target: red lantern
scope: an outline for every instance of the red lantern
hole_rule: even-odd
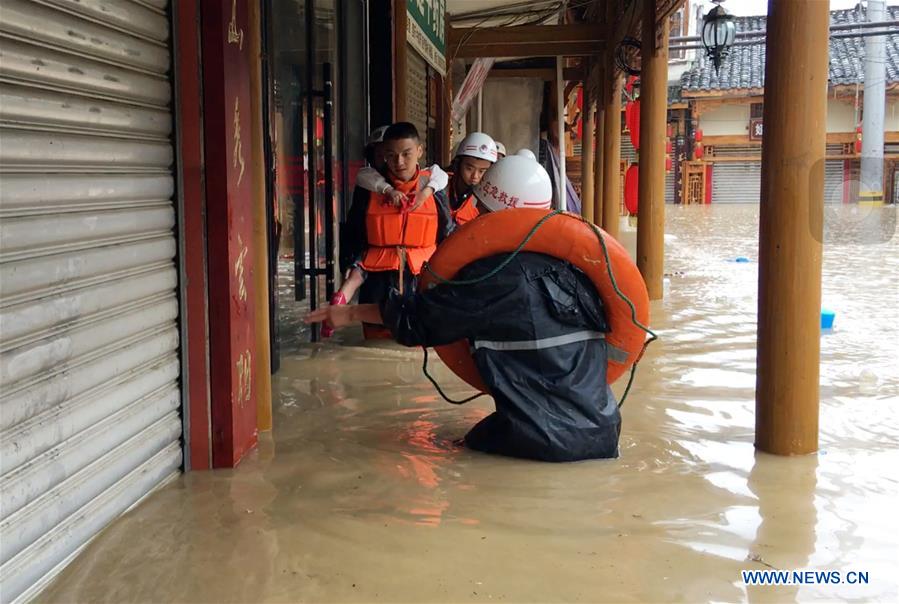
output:
[[[672,151],[672,142],[669,137],[669,139],[666,139],[666,153],[671,155]]]
[[[700,160],[704,155],[704,151],[702,143],[697,142],[694,147],[694,159]]]
[[[702,141],[703,139],[703,134],[702,130],[697,128],[694,132],[694,139],[697,143]]]
[[[665,168],[666,172],[671,172],[673,164],[672,163],[672,159],[670,155],[666,155],[665,160]]]
[[[638,164],[632,162],[625,174],[625,187],[624,196],[625,206],[628,212],[633,215],[637,214],[638,208],[638,192],[639,170]]]
[[[856,153],[861,153],[862,149],[862,126],[857,126],[856,131],[855,150]]]
[[[631,142],[635,150],[639,150],[640,146],[640,100],[626,103],[625,112],[625,122],[628,129]]]
[[[629,94],[633,94],[634,88],[638,84],[638,80],[637,76],[629,76],[626,81],[625,85],[625,89]]]
[[[667,126],[666,136],[669,138],[673,137],[673,124],[669,123]]]

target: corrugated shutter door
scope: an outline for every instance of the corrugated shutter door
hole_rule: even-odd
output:
[[[843,203],[844,175],[844,160],[832,159],[828,159],[825,163],[825,176],[824,199],[824,203]],[[842,155],[842,144],[829,144],[827,147],[827,156]]]
[[[423,149],[428,150],[428,112],[427,93],[428,89],[427,64],[422,56],[410,46],[407,46],[407,120],[415,125],[418,130]]]
[[[169,36],[166,0],[148,0],[142,3],[106,0],[4,0],[0,25],[0,367],[0,577],[4,602],[33,594],[68,557],[117,516],[180,469],[181,435],[174,223],[174,194]]]
[[[675,201],[675,175],[673,170],[666,172],[665,179],[665,202],[672,205]]]
[[[760,199],[761,171],[761,161],[751,162],[716,162],[713,167],[712,184],[712,203],[758,203]]]

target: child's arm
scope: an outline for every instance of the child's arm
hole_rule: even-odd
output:
[[[404,198],[402,193],[395,190],[377,170],[367,165],[357,173],[356,184],[364,189],[388,196],[392,204],[396,206],[401,205]]]
[[[448,186],[449,176],[439,165],[435,164],[429,168],[430,172],[430,179],[427,185],[430,188],[435,192],[444,190]]]
[[[379,172],[374,167],[366,166],[357,172],[356,184],[364,189],[381,194],[385,194],[394,189]]]

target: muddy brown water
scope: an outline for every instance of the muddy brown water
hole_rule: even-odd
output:
[[[822,335],[820,453],[796,458],[780,458],[753,451],[758,206],[668,207],[666,261],[667,297],[653,306],[653,325],[660,337],[640,365],[632,395],[625,405],[620,459],[556,465],[497,458],[453,447],[452,442],[492,409],[489,399],[457,408],[442,402],[420,372],[420,351],[362,346],[352,332],[327,345],[308,346],[296,322],[284,340],[286,355],[275,381],[275,429],[236,470],[187,474],[105,529],[38,599],[43,602],[686,602],[897,601],[899,549],[899,299],[899,245],[889,219],[845,214],[830,216],[824,259],[823,304],[837,312],[834,331]],[[868,572],[868,584],[745,587],[740,570],[774,568]],[[469,391],[443,367],[434,370],[450,394],[461,396]],[[632,231],[621,237],[632,246]]]

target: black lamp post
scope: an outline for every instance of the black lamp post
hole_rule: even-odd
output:
[[[726,11],[720,4],[721,0],[714,0],[716,6],[703,18],[702,33],[702,43],[714,65],[717,74],[724,59],[729,52],[735,40],[736,28],[733,16]]]

